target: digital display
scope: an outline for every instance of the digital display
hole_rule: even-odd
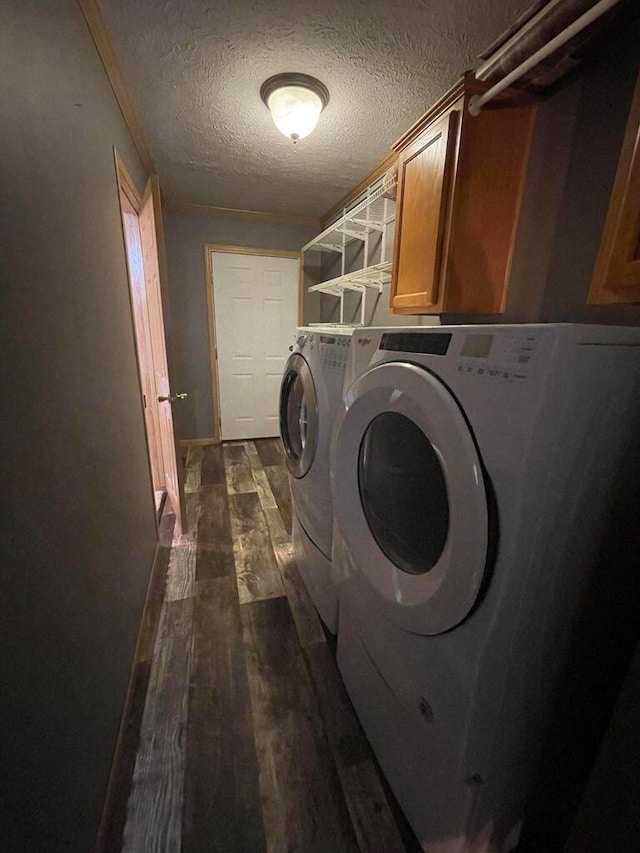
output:
[[[469,334],[465,340],[461,352],[462,356],[477,358],[487,358],[490,352],[494,336],[490,334]]]
[[[333,345],[337,342],[335,337],[323,336],[324,335],[320,336],[320,340],[321,344],[324,344]]]
[[[379,348],[386,351],[440,355],[446,355],[452,337],[451,333],[396,332],[383,334]]]

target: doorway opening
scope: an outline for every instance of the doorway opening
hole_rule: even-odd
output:
[[[144,193],[140,195],[118,154],[114,151],[115,157],[128,275],[135,343],[152,485],[157,518],[162,511],[166,498],[176,516],[176,534],[181,533],[184,514],[184,495],[182,483],[182,463],[173,420],[172,405],[188,395],[171,393],[165,331],[162,283],[164,257],[158,184],[155,175],[150,178]]]
[[[207,295],[214,411],[215,439],[225,441],[275,437],[279,435],[279,395],[284,367],[300,320],[302,269],[300,252],[208,244],[205,248],[207,275]]]

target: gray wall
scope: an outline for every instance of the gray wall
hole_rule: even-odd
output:
[[[501,315],[443,315],[442,323],[577,322],[634,325],[640,324],[640,305],[587,306],[587,298],[605,220],[634,87],[640,68],[640,18],[601,49],[597,58],[576,78],[539,106],[514,255],[512,272],[505,313]]]
[[[188,392],[189,397],[173,410],[179,433],[182,439],[208,438],[214,435],[214,421],[206,293],[205,244],[219,244],[285,250],[299,250],[317,231],[311,227],[196,211],[186,212],[169,209],[164,212],[165,236],[169,279],[172,332],[175,363],[175,390]]]
[[[0,375],[3,447],[0,456],[2,491],[1,571],[3,784],[0,848],[9,851],[89,851],[94,847],[156,541],[156,531],[140,397],[112,148],[115,144],[141,186],[144,176],[76,0],[49,0],[45,3],[10,0],[0,8],[0,113],[2,117],[0,199]]]

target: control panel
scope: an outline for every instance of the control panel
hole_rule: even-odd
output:
[[[495,334],[482,332],[465,335],[460,352],[460,358],[457,368],[458,373],[489,379],[498,379],[504,381],[521,381],[527,378],[531,364],[535,359],[540,340],[538,335],[531,331],[524,330],[510,333]]]
[[[344,373],[346,366],[351,339],[350,337],[338,335],[319,335],[319,341],[320,361],[324,371]]]

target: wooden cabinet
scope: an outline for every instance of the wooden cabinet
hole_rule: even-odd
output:
[[[624,138],[602,240],[589,295],[589,303],[615,303],[640,302],[640,80],[639,76]]]
[[[430,307],[437,302],[442,253],[444,242],[449,180],[454,153],[452,149],[455,141],[455,113],[449,112],[433,123],[402,152],[399,170],[400,214],[403,229],[399,229],[397,212],[395,246],[397,246],[394,268],[402,272],[393,278],[393,309]]]
[[[508,93],[501,101],[487,105],[476,118],[466,109],[471,96],[481,91],[480,85],[468,76],[454,88],[393,146],[399,153],[398,201],[391,294],[391,311],[396,314],[469,313],[500,313],[504,306],[520,205],[524,184],[535,111],[534,105],[518,106],[513,93]]]

